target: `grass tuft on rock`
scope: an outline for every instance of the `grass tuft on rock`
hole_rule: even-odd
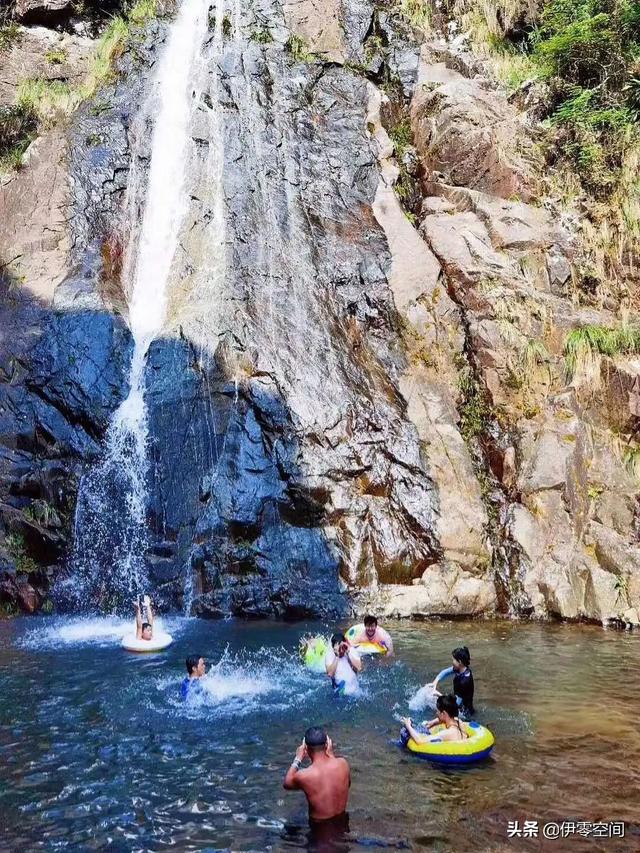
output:
[[[250,37],[250,40],[259,44],[268,44],[273,42],[273,37],[269,29],[264,28],[253,31]]]
[[[297,35],[293,34],[288,39],[285,46],[286,49],[296,61],[309,63],[314,62],[315,58],[314,54],[309,51],[304,39]]]
[[[636,355],[640,353],[640,327],[622,326],[614,329],[593,325],[571,331],[566,339],[564,350],[567,378],[572,382],[579,378],[582,382],[590,378],[596,384],[599,372],[600,360],[602,356],[614,357]]]
[[[71,115],[83,101],[93,98],[102,86],[112,82],[116,75],[115,64],[124,52],[132,37],[132,30],[140,27],[158,14],[163,7],[157,0],[141,0],[126,8],[126,14],[112,18],[102,34],[89,64],[87,75],[81,85],[73,86],[65,82],[40,79],[24,79],[18,86],[14,108],[0,110],[0,173],[20,168],[24,152],[39,131],[46,130]],[[0,50],[20,36],[20,28],[14,30],[10,24],[0,29]],[[44,57],[52,64],[62,64],[67,58],[64,50],[51,48]]]
[[[8,49],[18,42],[22,36],[22,31],[19,25],[14,21],[12,21],[0,26],[0,52]]]
[[[31,141],[35,138],[37,125],[37,118],[29,109],[25,109],[19,106],[10,106],[8,107],[0,107],[0,173],[19,169],[22,164],[22,158]]]

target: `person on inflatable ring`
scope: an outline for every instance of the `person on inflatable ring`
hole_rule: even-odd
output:
[[[444,731],[439,731],[437,737],[443,741],[460,741],[468,739],[468,735],[461,726],[458,714],[458,707],[455,696],[451,694],[438,696],[436,704],[437,712],[437,717],[435,721],[431,721],[431,726],[435,723],[442,724],[446,727]],[[417,743],[423,743],[428,742],[431,735],[428,724],[423,724],[420,728],[426,728],[426,731],[419,731],[414,726],[410,718],[405,718],[401,721],[409,737]]]
[[[351,644],[357,647],[361,643],[370,643],[379,645],[387,649],[387,657],[394,656],[394,651],[393,640],[388,632],[378,625],[377,617],[370,615],[366,615],[363,620],[365,631],[352,639]]]
[[[153,624],[154,618],[151,603],[149,596],[145,595],[134,601],[134,606],[136,613],[136,639],[150,641],[153,636]]]

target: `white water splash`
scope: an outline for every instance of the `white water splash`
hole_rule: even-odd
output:
[[[48,620],[31,629],[17,642],[18,646],[32,650],[41,650],[91,645],[104,646],[119,645],[123,636],[135,629],[135,620],[115,617],[69,617],[56,617],[53,621]],[[173,635],[181,629],[179,620],[171,620],[170,626],[161,619],[154,619],[154,625],[157,632],[170,630]]]
[[[433,687],[429,684],[427,684],[416,691],[409,701],[408,705],[410,710],[415,711],[420,711],[429,708],[435,708],[437,696]]]
[[[328,680],[310,672],[301,665],[296,655],[283,648],[263,648],[254,652],[234,654],[225,649],[218,662],[212,664],[208,672],[199,682],[200,690],[191,692],[186,703],[180,699],[180,679],[163,677],[155,683],[159,691],[168,694],[170,704],[181,712],[198,715],[211,714],[216,717],[242,716],[265,711],[280,711],[298,704],[311,696],[329,692]]]

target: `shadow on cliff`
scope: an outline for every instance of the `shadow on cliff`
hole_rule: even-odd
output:
[[[238,615],[294,618],[341,613],[346,605],[338,590],[338,563],[323,532],[325,495],[306,488],[298,463],[298,452],[289,414],[272,384],[258,377],[233,382],[221,360],[204,361],[187,339],[159,339],[151,345],[146,369],[150,467],[148,521],[150,545],[144,558],[155,596],[166,607],[184,606],[185,587],[195,613],[208,616]],[[131,336],[122,318],[105,310],[55,311],[34,299],[15,281],[0,275],[0,468],[0,522],[3,544],[0,550],[0,604],[6,612],[48,610],[54,606],[50,593],[57,580],[72,576],[71,558],[75,507],[81,474],[100,459],[109,418],[128,392],[127,377],[132,348]],[[112,551],[107,545],[97,554],[86,601],[96,608],[118,601],[118,591],[110,589]],[[61,608],[69,605],[68,596],[53,597]]]

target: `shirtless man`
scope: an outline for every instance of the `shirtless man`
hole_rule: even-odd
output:
[[[308,802],[310,824],[332,820],[344,821],[351,781],[349,763],[343,758],[335,756],[331,739],[321,727],[310,727],[305,733],[304,739],[296,751],[294,759],[285,776],[283,786],[287,790],[303,790]],[[300,766],[306,758],[310,759],[311,765],[301,771]]]
[[[134,602],[136,613],[136,639],[151,641],[153,634],[153,613],[150,600],[148,596],[142,597],[142,608],[139,600],[137,598]]]
[[[358,635],[351,641],[353,645],[357,647],[359,643],[374,643],[382,646],[387,649],[387,656],[393,656],[394,652],[393,640],[388,632],[378,625],[377,617],[367,614],[364,618],[364,632]]]

